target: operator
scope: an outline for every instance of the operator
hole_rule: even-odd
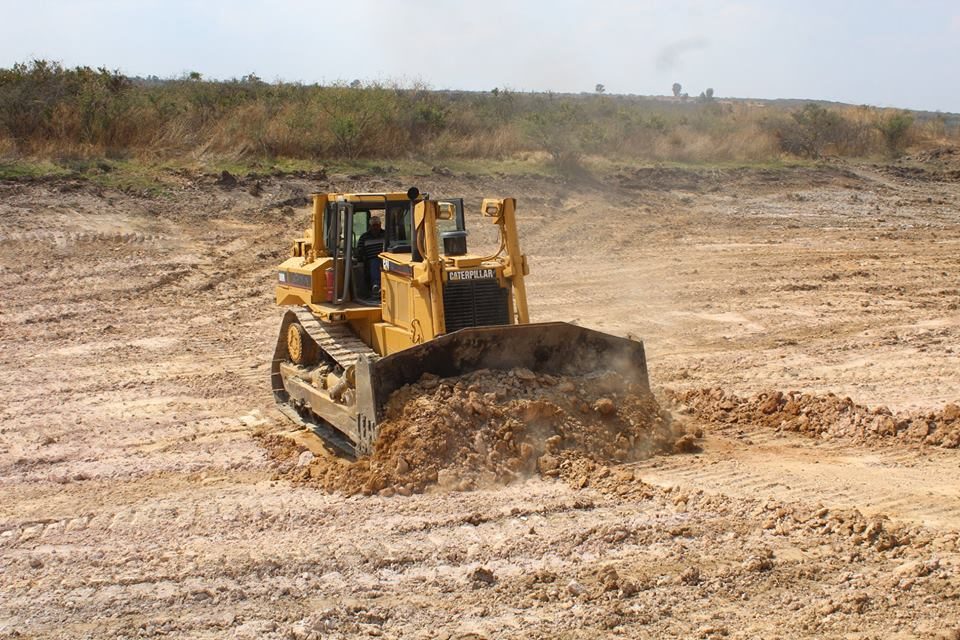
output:
[[[384,250],[384,234],[379,217],[371,216],[368,228],[359,238],[357,247],[359,259],[364,266],[365,277],[372,295],[379,296],[381,283],[381,260],[378,255]]]

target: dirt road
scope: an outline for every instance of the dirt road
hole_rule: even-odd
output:
[[[475,206],[483,194],[518,196],[525,250],[531,258],[530,299],[534,320],[565,320],[644,340],[657,393],[718,387],[741,396],[769,390],[833,393],[896,412],[935,412],[960,399],[960,186],[931,170],[826,166],[818,168],[712,171],[626,170],[600,183],[582,186],[536,177],[431,176],[415,178],[263,177],[258,195],[247,180],[226,189],[207,176],[169,175],[166,196],[127,195],[67,181],[0,184],[0,619],[0,637],[475,638],[522,637],[745,637],[957,638],[960,631],[960,452],[902,438],[809,437],[756,423],[718,424],[677,408],[677,418],[705,431],[702,454],[668,456],[588,473],[576,482],[534,480],[496,490],[430,493],[406,498],[346,497],[290,484],[252,434],[281,424],[268,388],[269,360],[281,311],[272,302],[273,270],[307,216],[305,195],[314,190],[387,190],[416,184],[430,192],[464,195]],[[474,215],[472,243],[488,238]]]

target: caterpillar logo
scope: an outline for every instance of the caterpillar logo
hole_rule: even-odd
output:
[[[448,273],[448,281],[462,281],[488,279],[494,279],[496,276],[494,269],[476,269],[472,270],[453,271]]]

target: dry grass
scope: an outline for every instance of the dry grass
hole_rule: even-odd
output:
[[[66,69],[54,63],[37,61],[0,70],[0,156],[10,158],[60,159],[97,157],[163,160],[212,156],[250,160],[280,158],[319,161],[470,159],[503,160],[543,152],[559,167],[576,166],[584,156],[602,156],[639,162],[775,162],[787,155],[872,157],[960,141],[957,123],[944,117],[923,117],[867,107],[783,107],[734,101],[690,100],[597,95],[524,94],[509,92],[435,92],[421,86],[370,85],[366,86],[267,84],[251,78],[227,82],[207,82],[187,79],[145,82],[102,69]]]

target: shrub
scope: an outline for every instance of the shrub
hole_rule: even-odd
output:
[[[849,125],[839,113],[814,103],[808,103],[802,109],[790,113],[790,120],[784,123],[777,129],[776,134],[781,149],[785,152],[810,158],[820,158],[827,146],[840,144],[850,136]]]
[[[913,116],[906,112],[900,112],[889,116],[878,123],[878,127],[883,137],[886,148],[890,155],[896,157],[902,155],[906,146],[911,128],[913,124]]]
[[[550,155],[555,166],[563,173],[572,173],[581,170],[581,159],[585,151],[596,150],[602,134],[586,115],[583,108],[568,101],[557,103],[548,103],[542,108],[529,113],[526,119],[528,135],[533,143]]]

